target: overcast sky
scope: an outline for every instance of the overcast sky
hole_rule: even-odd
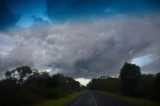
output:
[[[23,65],[27,65],[33,68],[36,68],[48,71],[53,74],[58,73],[62,73],[77,78],[90,78],[94,77],[118,75],[121,68],[125,61],[139,65],[143,73],[156,73],[160,72],[160,0],[0,0],[0,72],[1,74],[10,69]]]

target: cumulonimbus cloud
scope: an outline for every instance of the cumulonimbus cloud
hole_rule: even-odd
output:
[[[126,17],[107,17],[99,20],[95,19],[85,22],[74,22],[74,21],[63,24],[49,25],[36,25],[26,28],[20,28],[10,31],[8,36],[12,37],[16,42],[15,47],[4,55],[0,55],[0,68],[4,71],[11,67],[15,67],[21,65],[28,65],[34,68],[51,68],[53,73],[58,72],[75,77],[96,77],[102,75],[113,75],[118,73],[124,61],[130,62],[133,58],[149,54],[153,54],[160,55],[160,51],[159,46],[160,38],[159,34],[160,34],[160,14],[155,14],[153,15],[149,15],[142,17],[135,16],[135,17],[130,16]],[[150,73],[159,71],[158,66],[150,71],[146,69]]]

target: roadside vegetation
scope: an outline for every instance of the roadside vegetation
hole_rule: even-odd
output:
[[[77,92],[66,96],[62,98],[56,99],[52,99],[41,102],[34,106],[64,106],[71,102],[72,101],[83,92]]]
[[[85,87],[81,85],[80,84],[79,82],[74,80],[73,78],[65,76],[62,74],[49,75],[47,72],[40,72],[39,70],[35,69],[31,69],[30,67],[26,66],[22,66],[14,69],[15,70],[7,71],[5,74],[6,78],[0,81],[0,106],[55,106],[62,106],[71,101],[80,94],[81,90],[85,89]],[[140,67],[133,64],[127,63],[125,63],[121,69],[120,71],[120,75],[117,77],[102,76],[98,78],[93,78],[89,83],[87,86],[87,89],[100,91],[105,92],[105,94],[118,98],[127,100],[128,101],[136,104],[140,104],[140,106],[158,106],[159,104],[155,102],[160,102],[160,73],[154,75],[152,74],[142,74],[141,71]],[[137,98],[141,98],[142,99],[137,99]]]
[[[119,99],[124,100],[137,105],[140,106],[160,106],[160,103],[153,101],[148,100],[140,98],[132,97],[121,95],[119,93],[119,95],[112,93],[107,92],[103,92],[104,95],[105,93],[105,95],[113,97]]]
[[[75,92],[80,92],[81,88],[81,86],[79,82],[74,80],[73,78],[65,76],[61,74],[58,74],[50,76],[47,72],[38,72],[40,71],[33,69],[33,71],[30,67],[26,66],[21,66],[11,71],[7,71],[5,75],[6,75],[6,79],[1,80],[0,83],[0,106],[31,106],[36,104],[40,102],[40,101],[44,101],[50,99],[58,99],[64,97],[71,94]],[[66,100],[69,100],[77,94],[73,94],[72,96],[67,99]],[[65,99],[62,99],[64,102],[65,103]]]
[[[93,90],[97,90],[105,92],[109,92],[115,94],[122,95],[130,97],[139,98],[145,99],[146,101],[142,100],[144,101],[142,102],[137,99],[128,99],[126,100],[132,101],[136,103],[136,102],[148,104],[151,103],[148,101],[147,103],[147,100],[155,101],[156,102],[160,102],[160,73],[154,75],[152,74],[141,74],[141,72],[140,67],[133,64],[127,63],[125,63],[121,69],[120,71],[120,75],[117,77],[110,77],[102,76],[98,78],[93,78],[87,86],[87,88]],[[147,105],[141,105],[144,106],[149,106]]]

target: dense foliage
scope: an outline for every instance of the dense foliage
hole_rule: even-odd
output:
[[[63,97],[73,92],[79,91],[81,86],[80,87],[80,83],[74,80],[73,78],[67,77],[61,74],[58,74],[51,76],[47,73],[45,72],[40,72],[36,70],[31,70],[30,67],[26,66],[21,66],[23,67],[19,67],[11,71],[7,71],[5,75],[6,75],[6,79],[0,81],[0,106],[30,106],[41,100],[53,98],[54,99],[58,98]]]
[[[125,63],[120,72],[120,76],[121,84],[123,92],[124,93],[127,95],[129,95],[134,96],[136,93],[136,88],[138,85],[140,81],[141,74],[140,67],[133,64]]]
[[[120,89],[121,91],[120,80],[118,78],[106,77],[102,76],[104,77],[96,78],[92,79],[90,83],[87,85],[88,89],[101,90],[102,91],[115,92],[119,93]]]
[[[105,76],[98,78],[93,78],[89,84],[87,86],[88,89],[104,91],[109,92],[125,95],[130,96],[142,98],[147,99],[154,100],[159,102],[160,100],[160,73],[156,74],[157,75],[147,74],[141,74],[140,67],[133,64],[127,63],[125,63],[120,71],[120,75],[117,79],[117,77],[103,77]]]

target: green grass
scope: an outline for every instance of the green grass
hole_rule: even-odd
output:
[[[78,93],[74,93],[65,97],[57,99],[53,99],[44,101],[40,103],[39,103],[36,105],[34,106],[63,106],[72,101],[73,100],[83,92],[76,92]]]
[[[141,106],[160,106],[160,103],[156,103],[156,102],[143,99],[130,97],[119,95],[114,94],[110,93],[106,93],[106,91],[104,94],[109,96],[123,100],[125,100],[131,103]]]

